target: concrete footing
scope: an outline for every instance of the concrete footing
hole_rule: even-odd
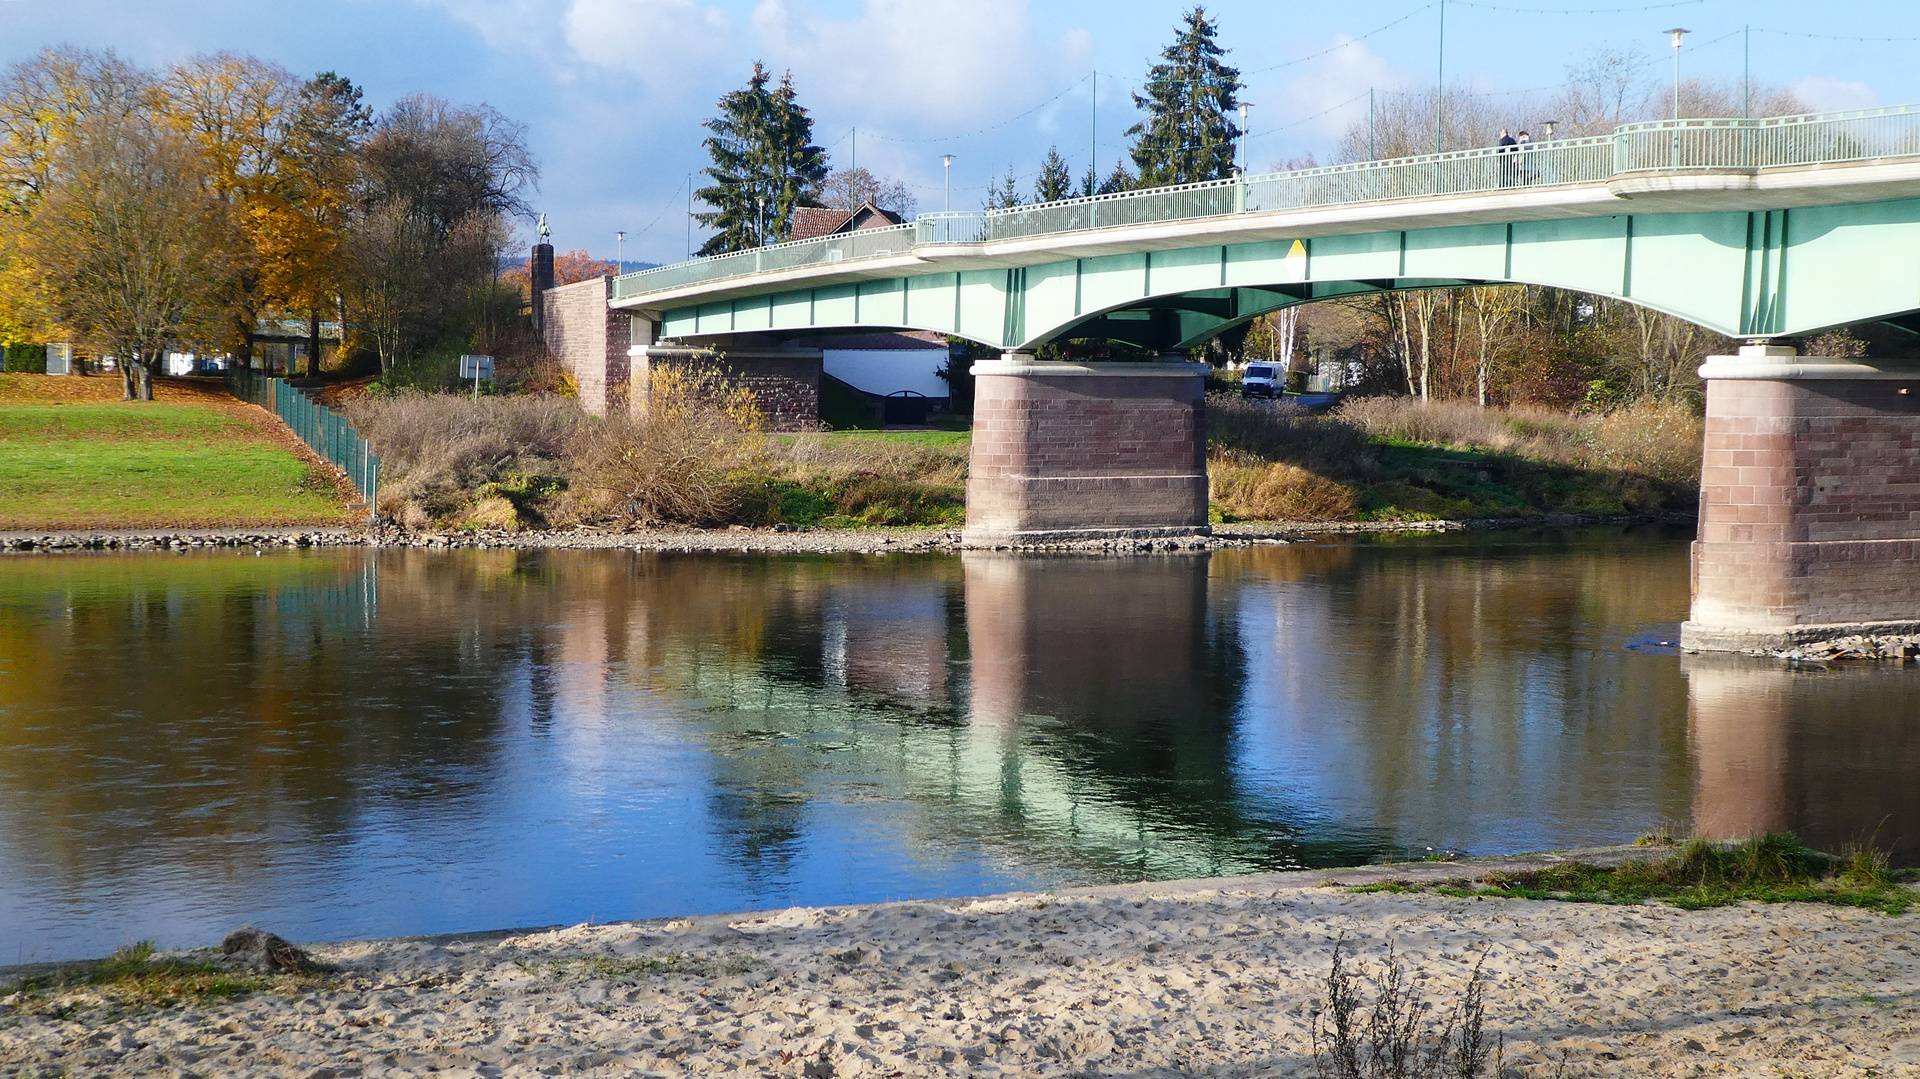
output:
[[[1208,533],[1205,452],[1204,365],[1183,362],[1093,363],[1047,362],[1011,352],[1005,359],[974,364],[975,408],[963,543],[977,547],[1193,536]]]
[[[1732,357],[1712,357],[1700,371],[1708,386],[1699,537],[1693,547],[1693,609],[1681,632],[1681,646],[1689,651],[1751,651],[1779,649],[1852,634],[1907,634],[1920,627],[1920,366],[1878,361],[1804,358],[1777,346],[1748,346]]]

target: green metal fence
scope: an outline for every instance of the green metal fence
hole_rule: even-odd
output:
[[[1601,182],[1623,175],[1707,169],[1742,170],[1920,157],[1920,104],[1916,104],[1854,111],[1756,119],[1684,119],[1622,125],[1613,135],[1535,143],[1516,149],[1486,148],[1384,161],[1373,161],[1075,199],[1001,210],[921,214],[913,224],[799,241],[624,274],[614,280],[616,299],[771,270],[905,254],[917,246],[982,243],[1129,225],[1209,218],[1241,213],[1318,208],[1383,201]]]
[[[282,379],[269,377],[247,368],[230,368],[226,376],[227,386],[235,396],[272,411],[283,420],[308,447],[345,471],[351,483],[370,506],[376,505],[380,461],[368,443],[344,418],[309,398],[305,392]]]

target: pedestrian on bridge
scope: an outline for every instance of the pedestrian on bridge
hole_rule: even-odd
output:
[[[1531,168],[1532,162],[1532,140],[1530,134],[1523,128],[1516,136],[1514,152],[1518,154],[1518,175],[1521,185],[1532,183],[1534,179]]]
[[[1501,186],[1509,186],[1513,183],[1514,161],[1511,156],[1517,148],[1517,140],[1503,127],[1499,134],[1497,154]]]

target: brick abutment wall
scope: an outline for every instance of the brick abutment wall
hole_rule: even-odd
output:
[[[1819,378],[1823,363],[1845,370],[1848,361],[1806,361],[1809,378],[1709,378],[1699,534],[1694,549],[1694,592],[1691,619],[1683,629],[1683,646],[1704,649],[1774,648],[1833,633],[1820,627],[1898,631],[1900,624],[1920,622],[1920,372],[1876,371],[1873,377]]]
[[[625,312],[609,309],[611,278],[601,277],[549,289],[542,296],[545,342],[549,353],[577,382],[580,406],[590,414],[601,415],[627,407],[630,381],[628,352],[631,319]]]
[[[822,363],[819,351],[795,351],[786,355],[712,353],[699,350],[680,350],[656,346],[633,359],[632,411],[637,416],[644,415],[649,404],[654,376],[674,371],[682,384],[743,388],[752,394],[772,431],[792,431],[817,428]]]
[[[1208,527],[1203,376],[1200,366],[1182,363],[1053,363],[1014,359],[976,363],[974,425],[968,484],[966,542],[979,545],[1087,538],[1201,533]]]

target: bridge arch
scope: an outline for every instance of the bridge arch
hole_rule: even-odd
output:
[[[1370,290],[1529,283],[1633,302],[1732,337],[1771,337],[1912,314],[1920,302],[1920,198],[1877,203],[1713,213],[1639,213],[1299,237],[1230,244],[1208,244],[1066,258],[1011,267],[927,273],[933,260],[918,261],[912,270],[808,288],[740,287],[741,294],[661,311],[660,336],[694,338],[752,332],[790,333],[905,328],[951,334],[1003,349],[1027,348],[1068,336],[1100,336],[1171,349],[1203,340],[1246,318],[1295,303]]]

